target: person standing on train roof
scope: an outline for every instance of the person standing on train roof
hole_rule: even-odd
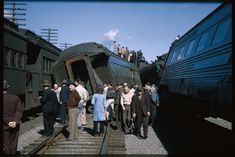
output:
[[[117,55],[118,51],[118,46],[116,41],[113,41],[113,49],[114,53],[116,53]]]
[[[56,93],[57,98],[58,102],[57,107],[57,111],[56,120],[60,120],[61,122],[61,108],[60,99],[60,95],[61,87],[58,87],[60,86],[56,83],[55,83],[52,90]]]
[[[120,44],[118,44],[117,49],[117,53],[120,57],[121,55],[121,48]]]
[[[103,87],[99,85],[97,85],[96,92],[92,97],[91,103],[93,106],[94,111],[93,112],[93,135],[95,136],[99,135],[104,133],[104,125],[106,114],[106,107],[105,109],[106,101],[106,96],[103,92]],[[100,123],[100,125],[99,134],[98,133],[98,123]]]
[[[56,117],[57,107],[58,101],[56,95],[56,93],[51,90],[49,81],[45,79],[42,85],[44,89],[43,95],[41,98],[41,96],[39,97],[41,101],[42,105],[43,118],[44,130],[44,135],[49,136],[53,134],[54,130],[54,125]]]
[[[127,84],[125,87],[124,85],[124,93],[122,93],[121,98],[121,102],[123,117],[122,115],[123,121],[124,133],[127,133],[125,134],[129,133],[131,118],[131,104],[133,93],[131,93],[129,88]]]
[[[67,85],[67,80],[63,80],[62,83],[62,85],[60,93],[60,97],[61,111],[61,124],[64,125],[66,121],[67,113],[67,103],[70,93],[70,91]]]
[[[83,82],[79,79],[78,81],[77,79],[77,85],[76,90],[79,94],[81,98],[81,99],[78,105],[78,111],[79,113],[77,119],[77,127],[80,128],[83,126],[86,126],[86,104],[89,98],[89,94],[87,90],[86,90],[84,86],[85,86],[85,83]]]
[[[22,105],[19,97],[15,95],[8,93],[7,91],[10,86],[6,80],[3,80],[3,148],[4,154],[16,154],[17,150],[17,149],[19,134],[20,123],[23,116],[23,105]]]
[[[69,120],[69,131],[70,133],[68,139],[65,139],[71,141],[72,141],[76,139],[78,139],[78,137],[76,123],[78,115],[78,105],[81,99],[80,95],[79,94],[76,89],[76,83],[73,81],[72,80],[69,84],[69,88],[71,92],[70,93],[69,98],[67,104],[68,108]]]

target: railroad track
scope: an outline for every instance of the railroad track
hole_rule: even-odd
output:
[[[36,140],[32,143],[24,148],[21,152],[21,154],[27,154],[31,155],[40,154],[94,154],[98,155],[113,154],[125,154],[126,150],[125,145],[125,138],[123,132],[119,130],[115,121],[112,122],[106,125],[104,134],[99,136],[94,137],[92,133],[93,125],[93,121],[92,114],[87,114],[87,126],[77,131],[78,136],[78,140],[70,141],[65,141],[65,135],[67,131],[67,126],[61,127],[56,127],[54,134],[50,137],[45,137],[43,135],[40,139]]]

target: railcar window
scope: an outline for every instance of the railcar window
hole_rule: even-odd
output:
[[[42,63],[43,67],[43,71],[45,72],[46,70],[46,58],[43,58],[43,65]]]
[[[185,54],[185,57],[190,55],[190,53],[191,55],[193,51],[192,50],[195,43],[195,40],[194,40],[190,42]]]
[[[9,49],[8,48],[4,48],[4,65],[7,66],[9,65]]]
[[[168,58],[167,59],[167,64],[168,66],[171,62],[171,58],[172,60],[173,53],[170,53]]]
[[[18,67],[20,68],[23,68],[23,54],[19,53],[18,56],[18,61],[17,59],[18,63]]]
[[[205,48],[207,41],[207,40],[209,36],[209,31],[207,32],[201,36],[199,43],[196,50],[196,53],[199,52]]]
[[[219,25],[215,34],[214,38],[212,42],[212,45],[214,45],[224,41],[226,36],[229,31],[229,28],[231,24],[231,18],[225,21],[220,24]]]
[[[178,60],[182,59],[185,48],[185,44],[180,50],[179,55],[178,54],[177,60]]]
[[[11,51],[11,63],[12,67],[16,67],[16,52],[15,51]]]
[[[177,55],[178,57],[179,50],[178,48],[175,52],[174,50],[173,56],[171,60],[170,64],[174,63],[174,60],[175,62]]]

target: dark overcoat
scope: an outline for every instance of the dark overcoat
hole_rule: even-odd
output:
[[[9,122],[14,121],[16,121],[17,124],[20,124],[21,119],[23,115],[23,107],[18,96],[7,93],[4,93],[4,107],[3,105],[4,115],[3,117],[4,121],[4,130],[9,129],[11,128],[8,126]]]
[[[68,87],[69,86],[64,85],[61,87],[60,96],[60,100],[62,103],[63,104],[67,104],[68,98],[69,100],[70,91]]]
[[[137,94],[135,94],[132,98],[132,112],[135,113],[136,113],[136,117],[139,118],[141,118],[143,116],[147,116],[147,112],[150,112],[151,97],[150,96],[148,93],[143,93],[142,97],[140,98],[142,99],[139,99]]]
[[[57,110],[58,99],[57,98],[56,93],[49,88],[45,90],[42,97],[41,101],[42,105],[42,111],[45,112],[56,112]]]
[[[9,154],[16,154],[18,141],[19,134],[19,130],[20,122],[22,118],[23,114],[23,107],[18,96],[7,93],[4,93],[3,96],[4,100],[3,105],[3,130],[4,128],[3,135],[3,147],[4,153]],[[8,124],[13,121],[15,121],[17,125],[15,128],[11,128]]]

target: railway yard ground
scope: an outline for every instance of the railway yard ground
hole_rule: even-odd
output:
[[[112,130],[116,133],[110,135],[113,139],[108,139],[114,144],[111,148],[121,149],[119,150],[119,151],[115,150],[109,152],[109,154],[119,154],[121,150],[121,154],[134,154],[139,155],[143,154],[164,155],[173,155],[177,154],[190,155],[225,155],[233,153],[232,140],[232,131],[223,127],[214,124],[204,120],[200,118],[191,117],[186,115],[179,111],[160,108],[157,114],[156,126],[149,126],[148,139],[138,139],[135,135],[131,134],[123,135],[116,130]],[[37,132],[43,128],[42,114],[26,122],[21,125],[19,141],[18,147],[18,151],[23,152],[24,148],[27,148],[27,145],[40,141],[43,137]],[[78,134],[80,134],[80,140],[75,141],[77,148],[74,148],[79,150],[79,142],[90,141],[101,142],[103,137],[93,137],[90,133],[93,127],[92,119],[92,114],[87,114],[89,122],[86,129],[79,130]],[[70,152],[71,151],[63,152],[59,150],[61,145],[70,145],[70,147],[74,147],[74,143],[72,144],[66,143],[63,136],[59,138],[59,145],[58,143],[53,146],[53,148],[49,148],[50,152],[57,154],[63,154],[61,153],[70,154],[85,154],[78,151]],[[96,147],[96,152],[89,151],[91,152],[88,154],[99,154],[100,146],[93,146]],[[120,142],[121,136],[124,140],[125,145],[123,148],[123,143]],[[62,127],[56,122],[55,127],[58,128]],[[119,138],[114,139],[115,135]],[[119,143],[115,145],[115,141]],[[55,152],[52,152],[54,148]]]

